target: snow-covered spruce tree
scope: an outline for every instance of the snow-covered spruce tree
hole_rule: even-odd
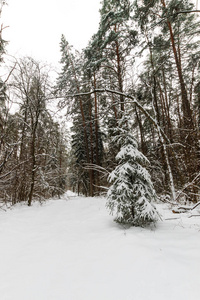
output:
[[[112,184],[108,190],[107,199],[107,203],[106,205],[112,214],[116,213],[115,221],[120,223],[133,225],[136,226],[145,226],[156,222],[160,217],[158,212],[152,202],[152,201],[156,199],[156,194],[151,179],[150,175],[145,167],[149,163],[146,157],[138,150],[136,141],[129,129],[128,119],[124,116],[119,122],[119,127],[116,129],[117,133],[113,139],[114,144],[116,141],[120,146],[120,150],[116,157],[118,164],[109,176],[109,180]]]

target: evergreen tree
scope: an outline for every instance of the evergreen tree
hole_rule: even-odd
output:
[[[112,184],[107,195],[108,199],[107,206],[112,213],[116,212],[116,216],[115,220],[120,223],[129,224],[137,226],[144,226],[156,222],[159,218],[159,214],[152,202],[152,201],[156,199],[156,195],[149,173],[145,167],[148,163],[147,159],[138,149],[136,140],[130,132],[130,130],[127,117],[123,117],[119,122],[119,126],[117,129],[118,133],[115,137],[113,142],[117,141],[120,145],[120,150],[116,157],[118,164],[117,166],[109,176],[109,180]]]
[[[91,45],[92,53],[94,53],[96,58],[96,65],[101,71],[104,78],[103,85],[111,89],[117,90],[122,93],[124,92],[126,84],[127,75],[128,61],[130,62],[131,58],[130,54],[137,42],[137,32],[130,25],[131,21],[130,17],[131,11],[131,5],[129,0],[116,1],[110,0],[102,0],[102,6],[100,13],[101,18],[98,32],[93,37]],[[117,96],[116,94],[112,100],[114,108],[115,116],[117,115],[117,111],[125,111],[124,95]]]

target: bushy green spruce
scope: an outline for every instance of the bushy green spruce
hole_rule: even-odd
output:
[[[151,179],[150,175],[145,166],[149,163],[147,158],[138,150],[136,141],[130,132],[127,117],[123,117],[120,121],[117,130],[117,134],[114,138],[113,142],[117,142],[120,146],[120,150],[116,157],[118,163],[117,167],[113,170],[109,176],[109,180],[112,184],[108,191],[107,198],[107,206],[111,213],[116,215],[115,221],[120,223],[133,225],[136,226],[145,226],[156,222],[160,217],[158,212],[152,202],[152,201],[156,199],[156,194]]]

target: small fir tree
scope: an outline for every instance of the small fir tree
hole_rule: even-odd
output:
[[[107,198],[107,207],[112,214],[116,213],[115,221],[120,223],[129,224],[137,226],[143,226],[151,224],[149,223],[154,223],[161,217],[151,201],[156,199],[156,194],[151,179],[150,175],[145,167],[149,163],[146,157],[138,150],[136,141],[130,132],[127,119],[124,116],[119,123],[119,128],[117,128],[117,134],[114,138],[113,142],[118,142],[120,146],[120,150],[116,157],[116,159],[119,163],[109,176],[109,180],[112,184],[108,191]]]

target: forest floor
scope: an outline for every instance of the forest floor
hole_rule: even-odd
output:
[[[68,192],[59,200],[53,199],[41,205],[35,202],[31,208],[24,205],[18,205],[6,211],[0,210],[0,300],[7,300],[200,300],[200,217],[190,217],[190,213],[178,214],[173,214],[168,206],[164,204],[156,205],[163,216],[163,221],[159,221],[156,228],[125,228],[115,223],[105,207],[105,198],[88,198],[80,197]]]

